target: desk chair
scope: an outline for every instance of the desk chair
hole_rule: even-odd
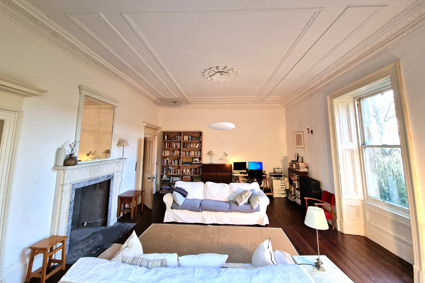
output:
[[[248,173],[248,183],[257,182],[260,186],[262,185],[263,175],[263,171],[261,170],[249,170]]]
[[[327,191],[322,191],[322,195],[320,200],[318,199],[307,197],[303,198],[305,199],[305,203],[306,209],[307,211],[308,206],[308,202],[309,200],[314,201],[319,203],[314,203],[315,207],[320,207],[324,210],[325,216],[327,220],[330,219],[332,220],[332,229],[335,229],[335,216],[334,209],[335,199],[335,195]]]

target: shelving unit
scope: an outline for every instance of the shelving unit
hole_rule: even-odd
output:
[[[168,190],[162,188],[166,186],[172,187],[176,181],[180,180],[187,181],[193,181],[193,178],[200,177],[202,172],[202,132],[198,131],[162,131],[161,164],[161,185],[160,192],[165,194]],[[195,159],[199,160],[197,163]]]
[[[300,181],[300,177],[304,177],[308,175],[308,172],[305,172],[299,171],[289,166],[288,171],[288,178],[289,182],[288,195],[288,199],[300,205],[301,205],[301,192]]]

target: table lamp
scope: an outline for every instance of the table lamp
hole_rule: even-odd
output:
[[[212,163],[212,156],[215,155],[213,151],[210,151],[206,154],[210,156],[211,156],[211,165]]]
[[[124,158],[124,148],[125,146],[129,146],[129,145],[126,139],[120,139],[117,145],[118,147],[122,146],[123,147],[122,158]]]
[[[325,230],[329,229],[329,228],[324,212],[322,208],[315,207],[313,206],[309,206],[307,210],[307,211],[304,223],[307,226],[311,228],[316,229],[317,247],[318,249],[318,256],[317,260],[315,264],[319,271],[325,271],[322,261],[320,259],[319,241],[318,234],[318,230]]]

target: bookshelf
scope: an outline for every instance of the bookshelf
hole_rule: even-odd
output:
[[[201,169],[202,161],[202,132],[198,131],[164,131],[162,134],[161,159],[161,183],[160,192],[165,193],[173,186],[175,182],[179,180],[186,181],[192,181],[200,179],[202,168]]]

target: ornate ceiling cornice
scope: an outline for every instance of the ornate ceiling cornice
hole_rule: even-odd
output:
[[[30,3],[24,0],[0,0],[0,11],[24,28],[35,34],[44,40],[52,44],[78,60],[91,67],[96,69],[106,75],[123,83],[136,92],[156,104],[158,104],[158,99],[115,67],[106,60],[101,57],[49,18]]]

